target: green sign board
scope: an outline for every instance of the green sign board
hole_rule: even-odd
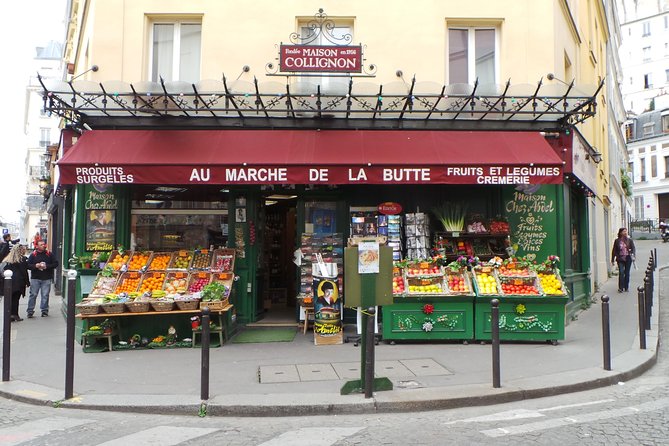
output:
[[[538,189],[521,191],[514,188],[506,188],[503,194],[505,215],[510,225],[511,242],[517,256],[527,256],[530,261],[535,259],[539,262],[545,260],[547,256],[557,254],[558,250],[557,232],[558,228],[558,195],[561,186],[551,185],[542,185]]]
[[[393,266],[392,255],[392,248],[388,246],[379,246],[379,274],[359,274],[359,263],[360,261],[358,247],[354,246],[345,248],[344,253],[345,285],[345,303],[347,307],[362,307],[366,308],[376,306],[390,305],[393,303],[392,288],[392,270]]]
[[[85,222],[85,251],[109,251],[114,249],[116,234],[116,211],[118,208],[118,198],[113,187],[106,185],[102,186],[98,185],[86,185],[84,188],[84,196],[85,200],[84,204]]]

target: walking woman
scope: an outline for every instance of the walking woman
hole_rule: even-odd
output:
[[[11,317],[11,322],[24,320],[19,315],[19,299],[26,294],[26,288],[30,285],[28,273],[27,261],[25,257],[25,247],[19,245],[15,245],[4,259],[6,263],[5,270],[12,270]]]
[[[618,236],[614,242],[612,252],[611,264],[615,264],[617,262],[619,271],[618,284],[618,292],[629,291],[630,270],[635,254],[635,246],[633,240],[628,235],[627,228],[620,228],[618,232]]]

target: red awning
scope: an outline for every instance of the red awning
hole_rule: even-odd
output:
[[[135,183],[142,184],[465,184],[562,184],[563,160],[539,133],[511,132],[421,131],[279,130],[93,130],[83,134],[58,162],[61,184]]]

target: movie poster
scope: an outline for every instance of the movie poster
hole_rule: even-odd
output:
[[[337,278],[329,278],[314,276],[313,281],[313,294],[315,299],[314,310],[315,314],[314,327],[314,340],[316,345],[326,345],[339,344],[343,343],[342,323],[341,319],[343,306],[341,297],[337,283]]]
[[[86,226],[86,238],[85,251],[111,251],[115,245],[115,210],[94,209],[88,211]]]

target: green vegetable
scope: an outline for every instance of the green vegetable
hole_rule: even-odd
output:
[[[432,211],[442,224],[444,228],[444,230],[454,232],[460,231],[464,229],[465,217],[467,209],[467,205],[459,202],[445,202],[433,208]]]
[[[202,301],[213,301],[222,300],[224,296],[227,292],[227,288],[223,284],[216,282],[207,285],[202,289],[201,294]]]

